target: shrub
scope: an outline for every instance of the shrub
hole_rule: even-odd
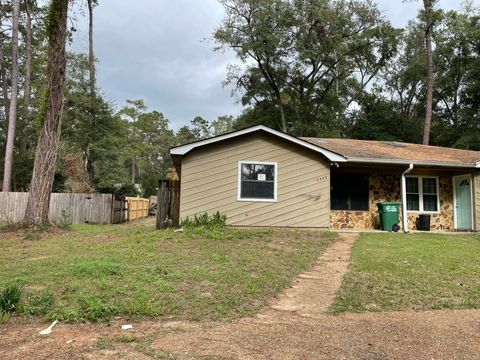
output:
[[[22,295],[23,287],[18,282],[13,284],[9,285],[3,289],[0,293],[0,317],[3,321],[11,314],[15,312],[20,302]]]
[[[190,217],[185,218],[182,222],[182,226],[187,228],[202,227],[211,228],[218,227],[222,227],[226,226],[226,220],[227,218],[225,214],[221,214],[217,211],[216,213],[210,216],[206,212],[198,216],[196,214],[193,219],[188,218]]]
[[[61,214],[58,220],[57,221],[57,226],[60,228],[65,230],[70,228],[72,224],[72,218],[68,210],[69,209],[62,209]]]

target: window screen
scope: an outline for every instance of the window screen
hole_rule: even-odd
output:
[[[241,175],[240,184],[240,199],[269,199],[273,200],[276,198],[275,193],[275,164],[248,163],[240,163],[240,177]]]
[[[331,210],[338,210],[369,211],[369,183],[368,176],[363,174],[339,173],[332,173],[331,184]]]
[[[419,211],[420,207],[420,198],[419,193],[420,195],[418,178],[408,178],[407,176],[406,180],[406,184],[407,204],[407,210],[412,211]]]
[[[407,177],[406,180],[407,208],[408,211],[427,211],[434,212],[438,211],[438,189],[437,178],[425,177]]]

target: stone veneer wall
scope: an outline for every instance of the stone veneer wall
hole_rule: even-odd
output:
[[[401,191],[400,176],[388,175],[378,175],[377,174],[369,176],[369,211],[354,211],[330,210],[330,223],[332,229],[379,229],[380,225],[380,221],[377,204],[379,202],[401,201]],[[453,188],[451,176],[439,176],[440,212],[436,214],[432,214],[431,221],[431,230],[454,230],[453,199]],[[416,226],[415,222],[419,214],[411,213],[408,217],[410,230],[415,230]],[[400,222],[402,217],[400,213]]]

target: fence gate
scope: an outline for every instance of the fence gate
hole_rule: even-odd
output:
[[[175,226],[179,226],[180,204],[180,181],[176,180],[160,180],[158,191],[157,213],[156,224],[157,229]]]
[[[116,224],[117,223],[122,223],[126,221],[128,213],[127,212],[127,200],[125,196],[119,195],[114,195],[113,206],[112,223]]]

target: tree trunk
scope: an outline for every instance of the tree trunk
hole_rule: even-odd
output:
[[[2,85],[2,95],[3,93],[3,88],[4,90],[3,83],[4,61],[3,46],[3,42],[1,36],[0,38],[0,85]],[[7,119],[7,111],[6,106],[4,110],[5,114],[5,120],[4,118],[5,123],[5,127],[6,129]],[[0,29],[2,26],[2,16],[0,16]],[[2,4],[1,0],[0,1],[0,6],[2,6]],[[5,104],[4,104],[5,106],[7,105]]]
[[[433,67],[432,44],[432,28],[433,24],[432,19],[432,0],[424,0],[424,6],[426,26],[425,37],[426,49],[427,67],[426,90],[426,107],[424,128],[423,135],[423,145],[429,145],[432,117],[433,91]]]
[[[131,171],[132,184],[135,184],[136,176],[136,166],[134,158],[132,158]]]
[[[13,155],[15,135],[16,125],[16,119],[18,95],[18,74],[19,70],[18,57],[18,44],[19,22],[20,0],[15,0],[13,5],[12,26],[12,59],[11,90],[10,106],[8,119],[8,129],[5,153],[4,175],[3,182],[3,192],[9,192],[11,187],[11,181],[13,165]]]
[[[2,85],[2,94],[4,93],[3,78],[4,69],[3,66],[4,61],[3,50],[3,44],[0,38],[0,85]],[[8,116],[7,115],[8,112],[6,107],[6,103],[4,104],[5,122],[5,127],[6,129],[7,120]],[[1,27],[1,23],[0,21],[0,25]]]
[[[4,106],[5,118],[5,123],[7,123],[7,121],[9,114],[9,108],[8,89],[7,76],[5,66],[3,66],[1,70],[0,77],[1,77],[2,89]]]
[[[37,147],[25,219],[27,223],[31,225],[43,223],[48,221],[49,205],[54,176],[60,137],[64,98],[64,85],[66,74],[66,55],[67,17],[69,0],[52,0],[49,11],[47,30],[49,51],[47,69],[46,95],[41,108],[40,118],[43,124]]]
[[[95,94],[95,70],[94,57],[93,34],[93,0],[88,0],[89,23],[89,66],[90,94],[93,101]]]
[[[95,78],[95,72],[93,34],[93,14],[94,0],[87,0],[89,19],[89,71],[90,101],[90,105],[91,127],[92,132],[95,131],[96,123],[95,114],[95,97],[96,99],[95,90],[96,81]],[[91,153],[90,146],[87,144],[86,168],[88,175],[90,184],[94,184],[94,169],[93,162],[91,157]]]
[[[280,114],[280,128],[282,132],[287,133],[287,127],[285,115],[284,110],[284,105],[283,100],[280,93],[278,93],[277,96],[277,102],[279,106]]]
[[[25,47],[25,68],[24,91],[24,97],[25,105],[29,114],[29,109],[31,94],[31,84],[32,62],[32,15],[31,0],[25,0],[27,20],[26,26]]]
[[[25,66],[23,98],[24,116],[24,124],[19,130],[20,141],[19,148],[20,153],[24,153],[27,149],[28,139],[26,133],[26,123],[32,121],[31,110],[31,94],[32,54],[32,0],[25,0],[26,18],[25,41]]]

